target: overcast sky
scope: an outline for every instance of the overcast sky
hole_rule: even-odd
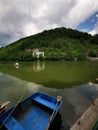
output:
[[[44,30],[47,30],[58,27],[63,27],[75,29],[82,31],[85,31],[89,33],[94,34],[98,33],[98,0],[0,0],[0,46],[4,46],[21,38],[27,36],[35,34]]]

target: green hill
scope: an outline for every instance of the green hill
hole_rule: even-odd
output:
[[[88,56],[91,57],[97,57],[98,53],[98,34],[93,36],[87,33],[80,32],[76,30],[69,29],[63,28],[55,28],[57,29],[53,29],[46,31],[44,31],[41,33],[24,38],[21,39],[7,46],[0,49],[0,60],[7,60],[5,61],[12,60],[17,60],[26,61],[39,59],[44,60],[58,60],[62,59],[69,60],[86,60]],[[34,50],[36,50],[40,52],[44,52],[44,57],[40,54],[37,58],[37,54],[33,55]]]

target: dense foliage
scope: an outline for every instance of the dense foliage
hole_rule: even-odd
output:
[[[63,28],[58,28],[46,31],[45,31],[41,33],[24,38],[17,41],[5,47],[2,47],[0,50],[0,60],[15,60],[28,61],[35,60],[38,58],[33,56],[32,51],[25,51],[28,49],[33,49],[37,48],[41,51],[45,52],[45,57],[40,56],[39,59],[44,60],[58,60],[62,59],[69,60],[86,60],[88,56],[89,57],[97,57],[98,55],[98,34],[93,36],[87,33],[80,32],[76,30],[69,29]]]

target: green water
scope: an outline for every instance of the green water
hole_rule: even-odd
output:
[[[11,101],[9,107],[12,106],[18,102],[18,101],[24,93],[26,90],[26,92],[23,98],[25,98],[35,92],[40,92],[56,97],[59,95],[63,97],[63,103],[61,108],[60,111],[62,123],[61,125],[61,129],[57,129],[60,130],[66,130],[66,124],[68,124],[68,126],[72,126],[78,118],[79,118],[92,102],[92,97],[97,98],[98,96],[98,84],[94,84],[90,85],[89,82],[94,81],[97,76],[98,78],[98,62],[87,62],[89,61],[83,62],[67,62],[64,61],[60,62],[19,62],[19,68],[15,67],[13,62],[4,62],[0,63],[0,103],[1,103],[8,100]]]
[[[28,63],[23,62],[19,63],[20,65],[18,69],[14,67],[13,63],[1,63],[0,66],[0,70],[1,72],[9,74],[26,81],[29,82],[33,82],[39,84],[40,84],[46,87],[57,88],[57,89],[62,88],[66,88],[74,86],[79,85],[85,84],[91,81],[94,81],[97,76],[98,78],[98,62],[88,62],[90,61],[82,62],[67,62],[63,61],[51,62],[42,62],[38,61],[36,62],[26,62]]]

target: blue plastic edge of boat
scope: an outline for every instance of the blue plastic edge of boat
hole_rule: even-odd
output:
[[[36,101],[41,104],[53,110],[54,111],[55,109],[54,117],[53,115],[52,122],[53,120],[54,119],[62,104],[62,101],[60,101],[57,105],[56,107],[57,100],[55,100],[57,99],[51,96],[45,95],[47,94],[39,93],[34,93],[34,94],[28,97],[22,101],[20,102],[22,103],[31,98],[32,99],[35,101]],[[6,111],[6,112],[0,115],[0,121],[4,120],[12,110],[15,106],[14,106],[10,108]],[[41,98],[44,99],[43,101],[45,102],[41,102],[40,100]],[[47,104],[44,100],[48,101],[50,102],[48,103]],[[37,100],[36,97],[39,97]],[[53,106],[54,103],[54,108]]]

